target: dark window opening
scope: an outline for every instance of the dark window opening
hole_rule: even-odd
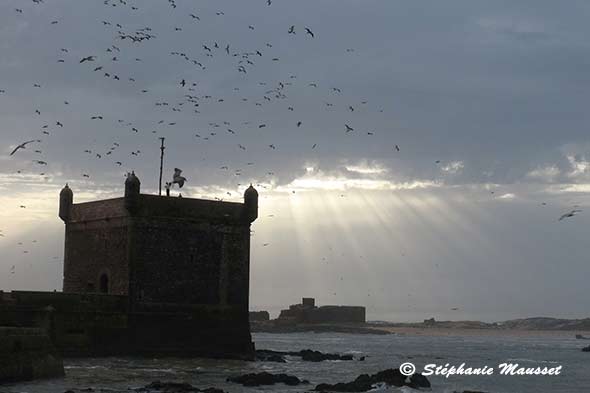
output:
[[[109,282],[108,275],[106,274],[102,274],[99,281],[101,281],[99,283],[100,293],[107,294],[109,293]]]

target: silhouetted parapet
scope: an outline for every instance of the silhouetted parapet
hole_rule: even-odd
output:
[[[69,187],[67,183],[66,183],[65,187],[61,190],[60,195],[59,213],[59,217],[65,222],[69,221],[71,217],[71,211],[73,203],[73,192]]]
[[[127,175],[127,178],[125,182],[125,207],[130,213],[134,213],[138,208],[140,193],[140,182],[133,171]]]
[[[250,223],[256,220],[258,216],[258,193],[255,188],[251,184],[246,190],[244,194],[244,209],[245,217]]]
[[[122,197],[74,204],[71,209],[71,216],[69,222],[78,222],[122,218],[131,216],[139,218],[163,217],[220,224],[243,224],[246,220],[245,215],[246,207],[244,203],[190,198],[171,198],[162,196],[146,194],[140,194],[130,199],[136,204],[133,212],[129,211],[127,205],[129,198]]]

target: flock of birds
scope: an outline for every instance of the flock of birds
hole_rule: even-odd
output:
[[[111,20],[127,8],[135,12],[140,7],[126,0],[103,0],[104,6],[120,11],[111,12],[111,18],[98,22],[107,29],[106,34],[111,34],[114,42],[100,53],[85,54],[76,59],[72,59],[71,49],[59,47],[57,63],[62,64],[76,62],[82,67],[88,66],[86,72],[95,74],[87,78],[95,78],[100,75],[107,79],[128,83],[133,90],[141,78],[121,74],[130,70],[118,67],[120,62],[135,63],[134,68],[140,67],[144,60],[132,53],[136,48],[160,37],[153,27],[133,28]],[[236,72],[246,77],[257,64],[264,61],[279,62],[280,58],[272,54],[273,44],[269,42],[254,44],[254,48],[237,49],[229,43],[220,43],[213,40],[200,44],[201,52],[191,55],[186,51],[170,51],[169,56],[185,61],[194,68],[193,73],[205,72],[217,66],[213,60],[224,56],[220,61],[233,63]],[[200,118],[204,117],[207,106],[224,103],[226,99],[200,90],[198,81],[189,81],[187,77],[181,77],[176,82],[178,89],[172,99],[154,98],[148,86],[136,88],[141,95],[137,100],[152,100],[155,107],[168,116],[190,111]],[[239,100],[245,104],[254,103],[254,107],[262,107],[271,102],[288,101],[289,91],[295,88],[297,75],[289,75],[287,79],[272,82],[263,80],[257,84],[264,89],[253,97],[243,97]],[[235,126],[226,120],[208,122],[208,131],[194,133],[194,138],[204,141],[211,140],[225,130],[228,135],[236,135],[241,132],[236,128],[251,125],[249,120]],[[115,156],[121,142],[114,141],[107,151],[102,147],[90,146],[82,151],[95,159],[106,159]],[[180,24],[183,16],[188,24],[200,23],[205,16],[193,10],[183,15],[174,15],[174,20],[179,22],[173,28],[174,32],[182,33],[187,27]],[[308,26],[285,25],[285,35],[296,35],[300,30],[310,39],[316,39],[316,33]],[[149,132],[132,121],[117,118],[116,125],[129,130],[132,134],[143,135]],[[42,155],[42,139],[31,139],[17,145],[10,155],[14,155],[31,144],[35,144],[34,153]],[[41,126],[42,137],[48,138],[53,134],[51,128],[64,128],[64,122],[59,119],[53,119]],[[170,119],[153,121],[151,134],[162,134],[162,127],[174,127],[179,120]],[[90,114],[89,119],[95,121],[111,120],[108,114]],[[135,165],[127,162],[120,156],[112,161],[118,167]],[[50,165],[50,159],[31,159],[34,164],[45,167]],[[342,94],[341,87],[326,87],[325,93]],[[354,127],[345,122],[342,126],[345,135],[355,131]],[[311,89],[320,89],[319,83],[311,81],[302,85]],[[128,152],[128,159],[141,155],[140,148]],[[245,143],[241,141],[234,145],[243,152],[248,149]],[[275,142],[266,144],[267,149],[278,150],[279,144]],[[285,106],[288,112],[296,112],[295,105],[287,102]],[[234,176],[242,176],[245,172],[240,167],[233,170]],[[174,11],[178,6],[175,0],[165,0]],[[91,170],[86,170],[79,175],[84,178],[91,178]],[[355,104],[346,104],[347,111],[356,112]],[[332,108],[336,104],[325,99],[325,108]],[[34,108],[37,117],[45,115],[41,108]],[[266,122],[259,122],[255,127],[259,129],[267,128]],[[231,166],[222,162],[218,169],[229,170]],[[305,127],[302,119],[295,122],[297,128]],[[44,84],[35,81],[33,87],[40,90]],[[224,17],[225,11],[216,11],[215,17]],[[62,24],[63,20],[51,20],[50,25]],[[32,1],[37,6],[43,5],[44,0]],[[309,148],[316,149],[319,142],[312,142]],[[48,179],[49,168],[40,173]],[[376,131],[366,131],[366,136],[374,136]],[[234,93],[241,94],[240,87],[234,87]],[[254,166],[256,162],[248,161],[245,166]],[[367,106],[367,101],[362,99],[360,106]],[[15,11],[20,14],[26,13],[20,8]],[[355,51],[349,47],[345,52],[350,53]],[[399,152],[399,146],[395,145],[392,149]],[[273,1],[267,1],[265,6],[271,6]],[[247,29],[254,30],[255,26],[250,24]],[[70,105],[69,100],[64,99],[64,105]],[[4,88],[0,93],[8,94]],[[94,166],[89,162],[88,169]],[[269,171],[267,177],[275,172]],[[55,117],[55,112],[49,115]],[[24,169],[16,172],[23,173]]]
[[[128,136],[152,140],[155,135],[172,134],[175,127],[187,113],[202,121],[214,107],[223,105],[227,100],[244,105],[248,114],[272,106],[269,110],[284,110],[287,115],[299,116],[291,124],[298,130],[306,127],[305,114],[298,112],[296,103],[290,101],[291,94],[305,90],[307,96],[321,97],[324,111],[332,111],[342,135],[357,135],[372,139],[379,132],[356,121],[354,116],[361,112],[384,113],[383,107],[369,105],[369,100],[346,96],[340,86],[324,86],[313,80],[299,82],[297,75],[290,73],[280,80],[257,81],[257,90],[252,94],[252,89],[245,91],[239,86],[234,86],[232,98],[221,96],[216,90],[208,91],[202,86],[208,71],[217,69],[222,63],[234,72],[227,77],[248,79],[259,64],[281,69],[281,58],[276,52],[274,43],[267,41],[253,42],[246,48],[213,39],[202,41],[184,49],[175,49],[158,55],[169,56],[169,62],[179,62],[191,67],[184,76],[170,77],[167,97],[154,94],[149,80],[145,80],[141,68],[148,61],[138,52],[145,53],[145,48],[167,34],[193,34],[191,28],[209,18],[220,18],[221,25],[226,12],[222,9],[211,14],[186,9],[186,4],[179,6],[176,0],[162,0],[173,12],[172,24],[167,32],[148,26],[139,27],[142,19],[133,15],[145,4],[138,1],[124,0],[101,0],[105,8],[105,19],[100,18],[94,21],[103,28],[105,37],[112,37],[111,44],[101,49],[90,49],[85,53],[65,47],[56,47],[56,60],[58,66],[75,65],[87,79],[104,81],[102,87],[112,83],[124,84],[124,89],[134,92],[137,101],[146,102],[153,106],[157,119],[148,119],[148,124],[114,117],[108,113],[87,113],[88,122],[110,122],[103,127],[117,128]],[[44,154],[43,147],[46,140],[54,137],[54,130],[68,129],[69,125],[60,116],[59,111],[36,107],[31,109],[31,116],[40,120],[40,135],[15,144],[9,155],[13,158],[29,157],[31,163],[41,168],[37,175],[50,179],[51,159]],[[268,128],[278,128],[282,125],[269,126],[266,121],[252,121],[258,114],[237,123],[226,120],[209,121],[206,126],[191,132],[191,138],[203,142],[213,140],[221,135],[236,139],[230,144],[238,152],[247,152],[252,144],[259,144],[261,140],[247,135],[246,129],[262,131]],[[98,143],[84,147],[81,152],[89,159],[79,176],[83,179],[91,179],[96,160],[110,160],[112,165],[125,173],[139,163],[129,161],[142,156],[142,150],[118,137],[107,147]],[[321,35],[309,26],[288,24],[281,32],[287,36],[296,36],[308,40],[321,40]],[[221,157],[217,157],[219,170],[232,176],[245,176],[244,168],[234,168]],[[187,180],[181,175],[182,171],[176,167],[171,181],[164,183],[167,190],[176,185],[181,189]],[[270,151],[281,150],[279,141],[267,141],[273,136],[267,134],[264,148]],[[582,211],[577,205],[559,217],[559,221],[573,217]],[[46,20],[50,26],[59,26],[68,22],[65,16],[57,20]],[[393,154],[401,153],[400,145],[394,144],[386,148]],[[35,7],[51,7],[43,0],[31,0]],[[32,89],[43,89],[44,81],[32,81]],[[319,141],[310,140],[308,145],[311,150],[319,149]],[[62,97],[63,109],[74,104],[66,97]],[[243,163],[246,168],[255,166],[257,162],[253,158]],[[27,12],[22,8],[15,8],[18,17],[26,17]],[[265,0],[257,6],[273,7],[273,0]],[[10,91],[2,87],[0,98],[10,97]],[[256,25],[248,24],[243,31],[256,31]],[[31,172],[23,160],[23,168],[16,173]],[[346,48],[345,52],[350,55],[355,52],[354,48]],[[271,167],[265,176],[272,177],[274,173]],[[434,165],[442,165],[441,160],[434,160]],[[170,42],[170,48],[176,48],[175,42]],[[66,136],[60,143],[67,143]],[[0,237],[6,237],[1,229]],[[264,187],[262,180],[257,186]],[[138,71],[136,76],[130,70]]]
[[[139,11],[142,3],[123,0],[100,0],[106,8],[104,19],[99,17],[96,23],[103,27],[105,36],[112,38],[112,44],[100,50],[95,49],[75,57],[79,50],[66,47],[56,47],[56,62],[59,67],[71,67],[77,64],[89,80],[100,78],[126,84],[124,88],[138,92],[137,100],[151,102],[161,118],[153,121],[152,126],[140,126],[137,121],[113,118],[109,113],[90,113],[86,116],[90,122],[116,122],[115,126],[137,137],[164,134],[181,122],[176,117],[191,111],[196,118],[203,118],[207,113],[207,108],[224,103],[228,98],[217,96],[215,90],[209,93],[200,88],[199,80],[206,78],[206,72],[218,66],[216,62],[230,63],[237,74],[247,79],[258,64],[265,62],[280,69],[281,58],[274,52],[275,46],[270,42],[258,42],[247,48],[238,48],[228,42],[206,41],[197,46],[201,50],[172,50],[167,54],[172,60],[189,64],[192,70],[186,75],[170,81],[170,87],[176,87],[167,98],[153,95],[149,80],[128,73],[133,70],[141,74],[139,68],[146,63],[145,59],[134,53],[139,47],[148,45],[163,35],[151,26],[135,27],[142,19],[133,16],[133,12]],[[57,130],[72,131],[67,121],[60,117],[59,109],[50,110],[38,106],[31,109],[34,118],[40,120],[40,136],[16,143],[8,155],[15,160],[29,157],[30,161],[22,160],[18,174],[30,174],[35,172],[35,166],[42,167],[37,173],[46,180],[50,180],[52,160],[43,148],[46,142],[57,137]],[[272,103],[283,103],[287,112],[296,114],[295,103],[289,103],[289,92],[297,87],[297,75],[289,74],[285,79],[277,81],[258,81],[258,92],[243,94],[239,86],[232,89],[242,105],[252,105],[251,111],[265,107]],[[95,160],[109,160],[122,170],[139,164],[127,162],[143,154],[141,149],[124,147],[130,145],[117,137],[107,149],[97,143],[81,148],[88,159],[87,167],[78,175],[83,179],[91,179]],[[225,17],[225,11],[221,10],[209,15],[193,10],[186,12],[179,11],[186,5],[179,6],[175,0],[163,0],[174,12],[172,31],[179,34],[206,18]],[[226,120],[208,122],[208,130],[194,132],[194,138],[198,141],[211,141],[223,131],[227,135],[239,135],[238,128],[245,128],[251,124],[250,118],[237,125]],[[284,27],[284,32],[288,37],[300,34],[309,39],[316,39],[317,35],[310,26],[300,26],[291,24]],[[171,181],[164,183],[168,191],[175,185],[182,189],[186,179],[176,167]],[[334,108],[335,104],[329,100],[329,95],[342,94],[341,87],[325,87],[324,94],[328,96],[324,103],[326,109]],[[318,91],[322,89],[318,82],[310,81],[298,85]],[[31,81],[33,89],[43,90],[51,81]],[[64,96],[61,101],[65,110],[78,103]],[[47,21],[50,26],[67,24],[67,17]],[[234,144],[240,151],[245,152],[249,149],[243,139]],[[18,17],[25,17],[32,9],[15,8]],[[35,7],[52,7],[43,0],[31,0]],[[0,98],[10,98],[11,90],[2,87],[0,91]],[[255,129],[267,129],[267,122],[261,121],[251,126]],[[231,164],[221,163],[218,170],[230,173]],[[278,150],[279,142],[266,143],[268,150]],[[244,175],[244,169],[234,168],[231,177]],[[355,130],[348,124],[342,124],[343,132],[347,134]],[[294,123],[297,129],[305,127],[303,120],[299,119]],[[347,111],[354,112],[356,103],[346,104]],[[318,141],[309,144],[312,150],[318,148]],[[127,22],[119,21],[121,14],[126,14]],[[256,166],[252,160],[245,163],[246,167]],[[272,0],[265,0],[265,6],[273,6]],[[267,171],[265,176],[274,177],[274,171]],[[256,30],[255,26],[248,23],[247,30]],[[119,153],[123,149],[127,150],[127,158]],[[359,104],[366,107],[368,101],[364,100]],[[354,49],[348,48],[346,53],[353,53]],[[19,208],[26,209],[27,205],[21,204]],[[63,140],[59,143],[67,143],[61,131]],[[133,69],[127,66],[133,62]],[[1,230],[0,237],[6,237]],[[375,132],[367,132],[368,137]],[[11,271],[14,275],[14,265]]]

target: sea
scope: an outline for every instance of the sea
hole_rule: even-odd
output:
[[[199,388],[216,387],[229,392],[309,392],[318,383],[348,382],[365,373],[373,373],[409,362],[413,363],[419,373],[427,364],[445,367],[464,365],[464,369],[489,367],[494,369],[493,375],[432,375],[428,377],[433,387],[428,391],[446,393],[472,391],[495,393],[575,393],[590,392],[590,354],[580,351],[589,341],[576,340],[573,335],[528,335],[524,334],[430,335],[426,332],[420,335],[410,334],[370,335],[363,334],[311,333],[278,334],[260,333],[252,334],[257,348],[284,351],[311,349],[330,353],[353,354],[357,359],[365,355],[365,361],[325,361],[317,363],[305,362],[296,357],[289,357],[287,363],[253,362],[230,360],[114,357],[95,359],[65,359],[66,378],[0,386],[0,393],[63,393],[69,389],[124,390],[142,387],[153,381],[187,382]],[[291,387],[280,384],[257,388],[244,387],[226,381],[227,377],[263,371],[290,374],[310,381],[309,385]],[[559,375],[501,375],[499,367],[502,363],[515,364],[519,367],[549,369],[561,366]],[[378,386],[374,390],[409,393],[418,391],[408,388],[387,388]]]

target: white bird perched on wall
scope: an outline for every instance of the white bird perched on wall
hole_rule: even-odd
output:
[[[182,188],[184,184],[185,181],[187,181],[185,177],[181,176],[182,170],[178,168],[175,168],[174,171],[173,179],[172,184],[178,184],[180,189],[181,188]]]

